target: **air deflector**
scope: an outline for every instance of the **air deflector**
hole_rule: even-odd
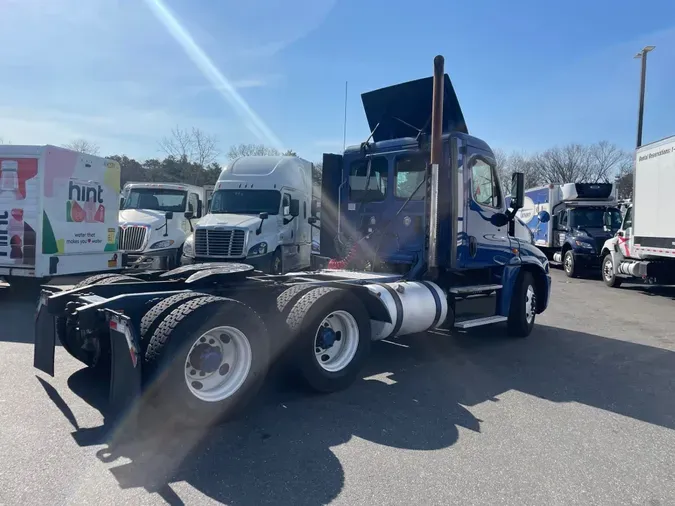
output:
[[[383,88],[362,94],[362,101],[371,132],[379,124],[373,136],[374,142],[405,137],[416,137],[420,130],[429,135],[431,130],[432,97],[433,91],[433,77],[428,77]],[[448,75],[444,74],[443,124],[442,133],[456,132],[469,133],[454,89]]]

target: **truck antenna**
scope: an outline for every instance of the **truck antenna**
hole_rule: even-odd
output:
[[[347,120],[347,107],[348,85],[348,81],[346,81],[345,84],[345,90],[344,109],[344,113],[343,136],[343,152],[345,151],[346,147],[346,142]]]

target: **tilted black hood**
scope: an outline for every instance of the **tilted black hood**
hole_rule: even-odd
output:
[[[362,101],[371,133],[379,123],[379,125],[373,137],[374,142],[405,137],[415,137],[419,130],[423,130],[426,134],[430,134],[431,124],[433,85],[433,77],[428,77],[383,88],[362,94]],[[443,133],[456,131],[469,134],[463,114],[449,76],[444,74]]]

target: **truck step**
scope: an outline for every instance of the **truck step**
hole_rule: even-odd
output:
[[[489,292],[493,291],[500,290],[503,286],[499,284],[488,284],[484,285],[480,285],[458,286],[450,288],[449,292],[453,294],[464,295],[472,294],[477,293]]]
[[[495,316],[484,317],[475,319],[460,321],[455,323],[455,328],[464,329],[486,325],[491,324],[502,322],[507,320],[507,317],[499,315],[493,315]]]

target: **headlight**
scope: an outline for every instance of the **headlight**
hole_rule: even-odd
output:
[[[255,245],[249,249],[247,257],[248,256],[257,256],[262,255],[267,253],[267,244],[266,242],[262,242]]]
[[[574,234],[575,237],[589,237],[589,235],[584,231],[578,230],[580,231],[576,231]]]
[[[155,242],[155,243],[151,245],[150,249],[161,249],[168,248],[175,243],[174,242],[173,240],[163,240],[161,241]]]
[[[183,246],[183,254],[188,257],[194,257],[194,235],[190,234],[186,239]]]
[[[584,242],[577,240],[575,240],[575,244],[579,247],[586,249],[593,250],[594,248],[594,246],[592,244]]]

